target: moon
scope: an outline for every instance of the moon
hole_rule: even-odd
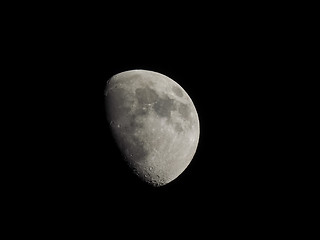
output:
[[[164,75],[153,71],[141,70],[129,70],[117,74],[111,77],[107,82],[105,90],[105,103],[107,120],[113,137],[122,154],[125,161],[136,175],[145,182],[153,186],[162,186],[176,179],[187,167],[195,155],[199,140],[200,130],[198,114],[194,105],[191,99],[186,92],[180,85],[170,78]]]

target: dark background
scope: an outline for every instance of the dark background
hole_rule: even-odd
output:
[[[219,216],[219,222],[230,216],[241,221],[247,218],[252,219],[261,214],[268,214],[279,202],[278,196],[284,193],[280,180],[283,166],[278,151],[281,146],[281,132],[274,133],[279,129],[279,120],[274,111],[279,111],[276,101],[279,84],[277,67],[278,56],[272,54],[272,47],[269,41],[259,39],[256,32],[241,30],[239,34],[235,30],[225,34],[222,29],[214,35],[208,27],[206,36],[188,36],[192,33],[187,29],[177,36],[174,32],[150,33],[142,30],[110,40],[112,31],[98,35],[95,39],[78,43],[70,43],[71,47],[78,46],[70,52],[71,58],[67,61],[68,83],[62,82],[61,86],[67,94],[67,105],[63,107],[61,118],[63,129],[56,143],[62,151],[58,161],[57,172],[62,174],[62,181],[58,180],[58,185],[66,196],[71,199],[70,206],[78,206],[96,217],[107,211],[112,215],[124,214],[124,218],[143,219],[167,217],[171,219],[188,218],[204,214]],[[129,69],[145,69],[159,72],[172,78],[184,88],[193,100],[199,114],[201,134],[198,149],[189,167],[175,181],[161,188],[153,188],[141,182],[133,176],[123,163],[109,132],[104,111],[104,90],[106,82],[112,75]]]
[[[31,161],[23,164],[29,170],[22,186],[24,196],[44,218],[50,216],[67,225],[91,226],[99,231],[109,225],[108,232],[115,226],[134,228],[177,229],[180,223],[184,226],[182,231],[191,231],[198,224],[207,230],[212,228],[229,234],[249,228],[259,229],[280,222],[290,205],[285,195],[291,188],[290,180],[285,173],[290,170],[286,153],[289,122],[283,117],[288,109],[288,101],[283,94],[290,88],[286,75],[291,69],[287,60],[294,53],[290,50],[290,42],[285,36],[288,29],[286,19],[281,19],[281,14],[268,12],[259,7],[254,11],[241,11],[235,6],[207,8],[187,8],[155,13],[148,11],[124,13],[120,8],[109,7],[100,13],[80,11],[70,7],[65,13],[52,14],[47,21],[39,22],[39,18],[35,18],[36,28],[27,28],[25,36],[30,36],[30,45],[25,41],[29,49],[24,58],[25,62],[37,59],[30,64],[42,80],[36,84],[39,94],[35,97],[38,117],[35,124],[40,133],[32,149],[35,153]],[[171,78],[184,88],[193,101],[198,112],[200,123],[200,138],[197,152],[187,169],[174,181],[160,188],[153,188],[139,181],[124,164],[110,134],[105,117],[104,100],[104,90],[107,80],[115,74],[132,69],[143,69],[159,72]]]

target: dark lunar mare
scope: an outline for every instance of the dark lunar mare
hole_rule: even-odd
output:
[[[138,115],[143,115],[147,113],[149,109],[148,108],[149,104],[152,105],[153,110],[154,110],[159,117],[165,117],[169,119],[170,119],[171,115],[171,111],[177,110],[176,109],[176,101],[173,99],[169,98],[169,96],[161,97],[157,94],[155,90],[152,89],[147,86],[148,87],[141,88],[137,88],[135,92],[136,93],[136,97],[138,100],[139,105],[137,108],[135,113]]]
[[[139,104],[143,105],[147,104],[151,104],[155,102],[159,99],[159,97],[155,90],[152,89],[148,87],[144,87],[146,88],[138,88],[135,90],[136,96],[138,100]]]
[[[189,120],[191,109],[190,111],[190,106],[186,104],[180,103],[178,109],[178,111],[184,119],[188,121]]]
[[[135,110],[133,118],[135,122],[137,116],[142,116],[147,115],[151,107],[159,117],[163,117],[168,119],[169,123],[173,123],[171,120],[171,112],[177,110],[180,114],[183,119],[188,122],[190,127],[193,122],[190,118],[190,114],[191,110],[189,105],[175,100],[171,98],[167,95],[163,96],[158,95],[156,91],[152,89],[148,86],[142,88],[137,88],[135,91],[136,98],[138,99],[139,106]],[[183,92],[178,86],[173,86],[172,89],[175,94],[180,97],[183,97]],[[183,132],[183,128],[180,123],[175,123],[175,130],[179,133]]]
[[[175,100],[172,99],[167,96],[164,98],[159,98],[159,100],[154,104],[153,108],[156,113],[161,117],[165,117],[169,119],[171,118],[171,111],[177,110],[176,109],[176,105],[174,104]]]

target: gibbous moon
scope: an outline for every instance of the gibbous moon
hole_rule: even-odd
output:
[[[108,123],[111,129],[112,134],[126,162],[137,176],[144,181],[154,186],[161,186],[166,184],[177,178],[187,167],[193,158],[197,148],[200,133],[199,126],[199,121],[196,109],[191,99],[181,86],[167,76],[156,72],[143,70],[130,70],[114,75],[108,80],[105,92],[105,103]]]

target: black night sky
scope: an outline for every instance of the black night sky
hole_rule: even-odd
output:
[[[43,72],[42,76],[49,84],[42,100],[43,137],[38,147],[41,160],[34,162],[31,188],[27,191],[29,196],[39,196],[35,203],[57,215],[78,223],[85,222],[97,227],[111,222],[124,228],[136,222],[142,226],[161,226],[167,229],[173,228],[179,222],[185,223],[186,229],[206,219],[208,226],[227,230],[229,226],[240,228],[244,225],[259,227],[259,221],[268,219],[286,204],[284,196],[288,190],[287,181],[284,174],[287,164],[282,150],[285,146],[286,122],[282,118],[286,107],[280,102],[283,91],[285,43],[277,25],[258,17],[259,13],[250,15],[213,12],[206,12],[195,19],[191,13],[172,22],[172,17],[149,22],[148,17],[133,21],[119,21],[114,15],[104,14],[90,17],[72,18],[57,25],[55,22],[43,24],[48,33],[41,33],[39,64]],[[154,188],[139,181],[125,165],[111,137],[105,117],[104,92],[106,81],[116,73],[134,69],[143,69],[159,72],[171,78],[181,85],[191,98],[198,112],[200,123],[200,138],[196,154],[187,169],[174,181],[162,187]]]
[[[280,169],[279,156],[275,153],[280,146],[274,141],[275,119],[270,113],[274,97],[269,91],[277,84],[276,79],[270,77],[276,72],[272,55],[265,46],[265,42],[242,40],[236,35],[209,34],[202,37],[188,39],[189,32],[176,38],[169,32],[155,42],[147,38],[159,38],[155,31],[152,36],[141,31],[138,39],[132,40],[136,35],[122,36],[121,40],[112,38],[112,32],[107,31],[100,40],[91,40],[83,50],[83,45],[79,45],[73,52],[70,77],[72,84],[67,86],[72,93],[71,105],[66,108],[67,137],[71,138],[66,141],[67,157],[58,161],[66,167],[64,177],[67,183],[63,188],[71,198],[82,197],[96,208],[103,207],[117,208],[124,211],[134,212],[139,209],[147,215],[149,208],[158,210],[163,208],[172,211],[190,211],[195,213],[212,211],[219,215],[232,214],[236,211],[241,215],[250,212],[255,215],[256,208],[267,212],[272,206],[274,192],[281,191],[281,187],[276,183]],[[174,181],[164,187],[154,188],[139,181],[124,165],[108,130],[104,109],[104,89],[107,80],[114,74],[130,69],[144,69],[162,73],[173,79],[183,87],[192,99],[198,112],[200,123],[200,139],[197,151],[189,167]]]

